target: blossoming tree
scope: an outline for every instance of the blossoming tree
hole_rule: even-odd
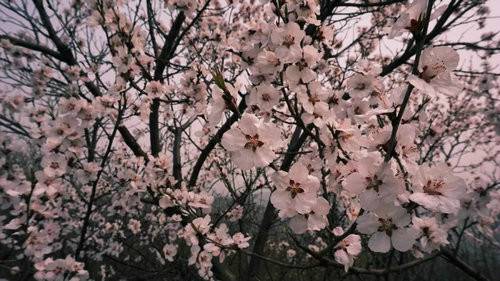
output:
[[[302,280],[304,273],[312,280],[325,280],[329,275],[350,278],[369,276],[411,280],[404,272],[443,259],[475,280],[488,280],[488,275],[467,262],[461,250],[465,239],[498,248],[495,229],[500,210],[498,124],[498,68],[500,44],[498,33],[487,31],[492,21],[487,2],[480,0],[188,0],[71,0],[1,0],[0,9],[1,112],[0,117],[0,276],[15,280],[116,280],[123,277],[135,280]],[[470,35],[470,28],[483,31]]]

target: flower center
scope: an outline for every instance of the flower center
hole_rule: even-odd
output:
[[[426,226],[422,228],[423,235],[426,237],[429,237],[430,239],[430,230],[428,226]]]
[[[349,132],[344,131],[340,131],[339,136],[340,140],[344,141],[345,142],[349,141],[353,136],[353,134]]]
[[[379,191],[379,187],[383,184],[383,181],[379,179],[378,179],[377,175],[372,176],[374,177],[365,177],[365,179],[367,182],[367,184],[366,189],[368,190],[373,189],[378,192]]]
[[[281,63],[280,62],[278,58],[274,56],[269,56],[268,55],[267,60],[270,65],[277,66]]]
[[[393,220],[389,218],[387,219],[379,218],[378,220],[380,224],[379,228],[378,226],[378,231],[380,232],[384,232],[388,235],[391,236],[393,231],[397,229],[396,225],[391,221]]]
[[[287,47],[288,48],[294,44],[294,37],[292,35],[288,34],[284,36],[284,38],[283,45]]]
[[[293,181],[295,180],[290,180],[289,182],[289,186],[287,189],[291,194],[292,198],[295,198],[299,193],[303,193],[305,191],[300,187],[300,183],[298,182]]]
[[[244,148],[249,149],[251,149],[254,153],[256,150],[256,149],[264,145],[264,143],[263,142],[259,140],[259,138],[258,134],[253,135],[255,136],[245,135],[247,141],[245,145],[244,144]]]
[[[307,68],[308,67],[308,63],[307,62],[304,58],[301,58],[296,64],[296,65],[299,69],[301,71]]]
[[[309,96],[309,99],[308,99],[311,104],[315,105],[316,103],[320,101],[320,100],[317,95],[313,95]]]
[[[445,184],[443,180],[437,179],[439,180],[428,180],[426,184],[425,184],[423,188],[424,192],[430,195],[442,195],[441,191],[443,187],[444,189]]]
[[[361,91],[366,89],[367,87],[366,83],[362,82],[357,84],[356,85],[354,88],[356,90],[357,90]]]
[[[445,71],[446,69],[446,67],[441,63],[435,63],[431,65],[427,65],[423,66],[423,70],[421,74],[420,75],[421,78],[428,83],[433,79],[440,73]]]

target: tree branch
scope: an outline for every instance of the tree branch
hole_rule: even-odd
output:
[[[441,252],[441,256],[447,261],[455,266],[461,270],[469,276],[475,280],[480,281],[489,281],[489,279],[485,277],[480,273],[474,269],[469,265],[456,256],[452,254],[449,250],[445,249],[444,248]]]
[[[253,249],[253,253],[257,255],[262,256],[269,234],[270,229],[277,216],[275,208],[269,200],[264,213],[255,242]],[[309,135],[305,132],[302,133],[302,129],[298,126],[294,132],[287,150],[287,153],[282,163],[280,170],[284,171],[288,171],[292,164],[296,154],[302,146]],[[247,281],[254,280],[257,274],[261,263],[261,259],[256,258],[253,255],[250,260],[246,278]],[[308,128],[309,130],[313,127],[309,124]]]
[[[197,179],[205,161],[210,153],[221,140],[224,133],[228,131],[231,127],[239,118],[238,114],[233,114],[230,118],[226,120],[226,121],[217,132],[210,140],[209,142],[202,151],[197,160],[193,168],[189,182],[188,186],[196,186]],[[246,107],[245,99],[242,99],[238,107],[239,112],[243,112]]]
[[[157,81],[162,81],[163,72],[171,57],[174,51],[175,51],[173,47],[177,36],[185,19],[184,12],[181,11],[177,16],[167,36],[163,47],[159,55],[156,60],[156,67],[153,79]],[[159,112],[160,102],[159,98],[154,98],[151,105],[150,110],[149,120],[150,138],[151,152],[154,157],[158,156],[158,155],[161,150],[160,134],[159,123]]]

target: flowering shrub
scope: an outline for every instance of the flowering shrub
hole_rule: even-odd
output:
[[[196,280],[273,280],[273,274],[285,278],[278,270],[269,271],[268,266],[294,270],[324,267],[348,278],[350,273],[383,276],[413,268],[441,256],[471,277],[481,281],[488,278],[461,258],[461,240],[472,239],[498,246],[495,239],[497,219],[500,211],[498,124],[498,75],[494,64],[500,49],[497,33],[484,32],[476,42],[462,41],[454,30],[476,24],[483,29],[491,19],[486,1],[447,0],[377,1],[260,0],[70,1],[6,1],[1,1],[0,61],[2,66],[0,120],[0,266],[6,265],[5,277],[44,280],[115,280],[131,274],[149,280]],[[314,272],[309,278],[320,280]]]

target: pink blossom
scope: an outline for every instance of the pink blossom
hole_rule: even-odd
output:
[[[336,261],[344,266],[346,273],[353,264],[355,258],[360,254],[362,249],[361,242],[361,236],[355,234],[351,234],[338,243],[336,250],[334,254]]]
[[[275,150],[280,147],[281,139],[279,131],[273,124],[264,122],[258,119],[255,115],[246,113],[242,117],[240,121],[235,125],[223,136],[222,145],[231,153],[231,157],[234,163],[240,168],[246,170],[256,167],[262,167],[268,165],[275,157]]]
[[[456,214],[460,207],[460,199],[464,197],[467,191],[465,181],[459,177],[453,175],[450,169],[444,164],[439,164],[435,166],[421,166],[418,175],[418,180],[416,183],[414,193],[410,195],[409,199],[412,201],[421,205],[425,208],[433,211],[452,214]]]

